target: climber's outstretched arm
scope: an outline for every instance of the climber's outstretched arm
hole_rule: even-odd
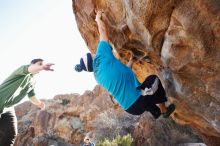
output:
[[[100,36],[100,41],[107,41],[108,42],[109,41],[108,37],[105,23],[102,21],[101,16],[102,18],[102,13],[104,12],[100,11],[97,11],[96,17],[95,21],[97,22],[99,34]]]

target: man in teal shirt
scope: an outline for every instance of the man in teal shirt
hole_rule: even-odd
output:
[[[162,114],[165,118],[169,117],[171,113],[175,110],[174,104],[169,105],[171,106],[166,107],[165,103],[167,100],[166,96],[165,91],[159,79],[156,75],[152,75],[148,76],[144,82],[140,84],[132,70],[127,66],[123,64],[113,55],[111,45],[107,42],[109,42],[105,24],[101,19],[101,12],[99,11],[96,16],[96,20],[100,36],[100,41],[98,45],[94,59],[91,59],[88,54],[85,57],[81,58],[80,63],[75,66],[75,70],[79,72],[83,70],[92,72],[93,70],[96,81],[109,92],[110,92],[124,110],[133,115],[140,115],[145,111],[149,111],[156,119]],[[90,68],[91,64],[93,64],[93,69]],[[156,104],[160,104],[158,108]]]
[[[49,63],[50,64],[43,64],[43,60],[41,59],[35,59],[31,61],[30,65],[24,65],[15,70],[0,86],[0,146],[8,146],[13,145],[17,131],[17,121],[15,113],[13,106],[20,102],[27,94],[31,102],[42,109],[44,109],[46,104],[35,97],[34,86],[33,75],[38,74],[38,73],[43,70],[52,71],[54,70],[50,68],[53,64]]]
[[[123,64],[117,59],[113,55],[111,46],[105,41],[100,41],[97,50],[95,57],[93,61],[94,75],[97,82],[104,87],[107,91],[111,93],[122,107],[122,108],[126,110],[127,109],[142,95],[141,90],[137,89],[137,87],[141,85],[140,84],[133,72],[130,68]]]

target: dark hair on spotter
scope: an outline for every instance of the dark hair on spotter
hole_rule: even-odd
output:
[[[37,59],[33,59],[31,62],[31,64],[34,64],[40,61],[42,61],[44,60],[39,58]]]

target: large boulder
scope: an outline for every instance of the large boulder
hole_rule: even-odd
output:
[[[118,54],[122,62],[126,63],[131,53],[133,53],[136,59],[133,69],[141,83],[148,74],[158,74],[163,83],[170,100],[175,103],[177,107],[176,111],[173,115],[173,119],[180,124],[190,125],[199,132],[207,144],[212,145],[220,145],[220,53],[220,0],[126,0],[73,0],[73,9],[79,30],[87,45],[91,52],[95,53],[99,38],[98,30],[95,20],[95,10],[103,10],[104,13],[102,18],[106,25],[111,44]]]

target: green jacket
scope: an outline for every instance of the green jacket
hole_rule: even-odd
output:
[[[2,113],[3,109],[6,108],[10,107],[16,104],[20,101],[28,94],[28,97],[31,97],[35,95],[34,91],[33,76],[32,74],[28,72],[28,66],[30,65],[23,65],[13,72],[0,86],[0,113]]]

